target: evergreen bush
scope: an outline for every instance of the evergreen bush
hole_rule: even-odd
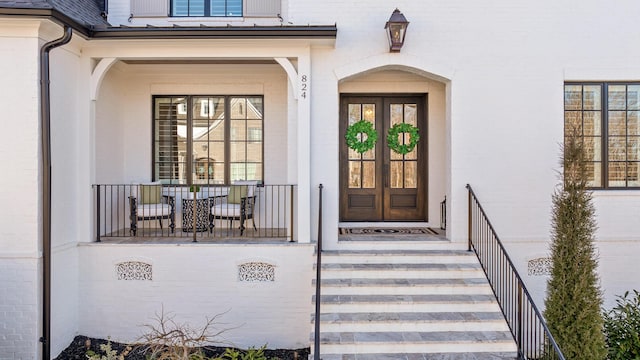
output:
[[[551,275],[548,283],[544,314],[550,330],[566,359],[592,360],[604,360],[607,354],[603,329],[603,320],[601,312],[602,300],[598,277],[596,273],[597,263],[593,242],[596,228],[595,213],[590,192],[586,190],[588,176],[581,135],[574,131],[569,133],[565,140],[562,159],[563,173],[561,184],[552,196],[553,206],[552,210]]]
[[[640,359],[640,293],[635,289],[633,296],[629,297],[629,291],[625,292],[624,296],[619,296],[617,300],[617,305],[608,312],[604,314],[604,326],[607,344],[609,352],[609,359],[614,360],[621,360]]]

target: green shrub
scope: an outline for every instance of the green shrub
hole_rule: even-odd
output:
[[[251,347],[245,351],[229,348],[227,348],[225,353],[220,357],[213,360],[269,360],[264,353],[266,346],[266,344],[260,348]]]
[[[86,355],[88,360],[124,360],[125,354],[118,354],[116,350],[111,348],[111,343],[109,340],[106,344],[102,344],[99,346],[101,351],[104,351],[105,355],[98,354],[91,350],[87,351]]]
[[[614,360],[621,360],[640,359],[640,294],[637,290],[633,290],[634,294],[630,298],[628,290],[623,296],[618,296],[617,305],[612,309],[604,314],[605,323],[604,326],[609,355],[609,359]]]

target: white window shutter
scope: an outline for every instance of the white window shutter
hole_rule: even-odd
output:
[[[164,17],[168,16],[169,0],[131,0],[131,13],[133,17]]]
[[[279,14],[281,14],[281,0],[243,0],[243,16],[248,17],[275,17]]]

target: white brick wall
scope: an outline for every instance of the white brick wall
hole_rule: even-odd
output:
[[[220,319],[220,328],[236,328],[224,334],[225,339],[239,347],[261,346],[293,348],[309,346],[310,316],[312,309],[313,246],[284,244],[206,244],[156,245],[150,246],[101,244],[94,243],[80,246],[80,293],[82,297],[79,314],[80,334],[129,342],[139,338],[144,329],[141,325],[153,323],[154,314],[162,309],[175,314],[177,322],[186,322],[196,326],[201,325],[206,317],[226,312]],[[275,266],[275,281],[254,283],[238,281],[238,266],[249,261],[265,262]],[[125,261],[140,261],[153,265],[153,280],[117,280],[115,268],[116,264]]]
[[[40,282],[38,260],[33,258],[24,257],[7,257],[0,253],[0,359],[36,359],[38,351],[40,345],[38,341],[39,335],[39,295]]]
[[[27,21],[11,22],[0,20],[0,31],[3,35],[0,39],[0,106],[2,110],[0,140],[1,162],[6,175],[0,178],[0,229],[0,359],[35,359],[39,348],[38,338],[40,321],[38,244],[40,236],[39,191],[39,161],[38,72],[39,22]]]

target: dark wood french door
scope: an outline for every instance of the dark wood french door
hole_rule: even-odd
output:
[[[427,99],[426,95],[412,96],[369,96],[343,95],[341,99],[340,120],[340,221],[427,221],[426,200],[427,158],[427,128],[426,109]],[[363,119],[372,123],[378,135],[378,139],[374,148],[363,153],[350,149],[346,143],[345,136],[348,126]],[[419,128],[420,139],[414,149],[406,154],[395,152],[387,144],[387,138],[390,128],[399,123],[407,123]],[[408,144],[410,140],[409,133],[400,133],[397,140],[401,144]]]

